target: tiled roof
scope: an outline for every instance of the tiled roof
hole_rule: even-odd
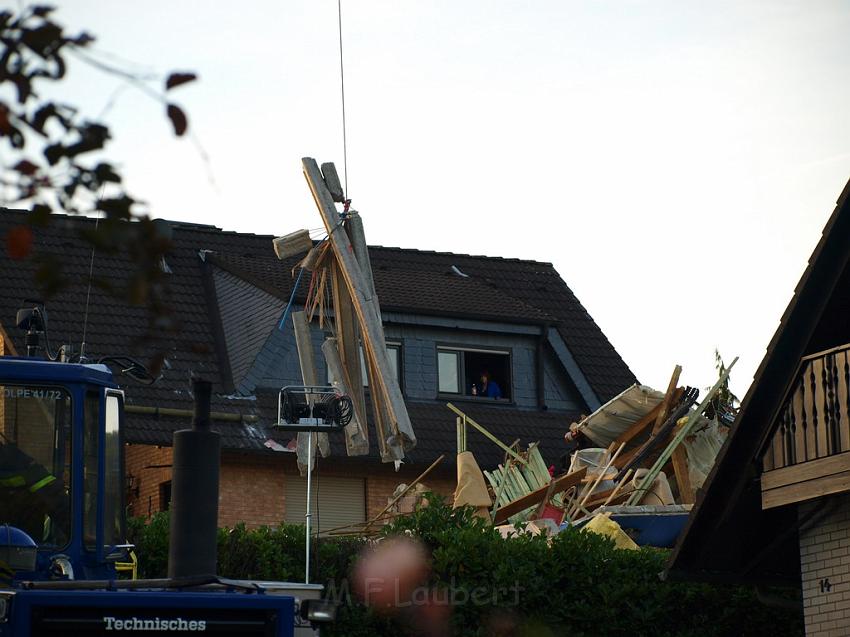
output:
[[[550,263],[371,246],[370,253],[376,288],[383,310],[407,310],[444,316],[453,314],[487,319],[551,324],[560,333],[600,402],[605,402],[636,382],[636,378],[594,321]],[[215,262],[286,298],[290,295],[293,281],[289,270],[296,265],[294,259],[283,268],[267,250],[250,257],[225,250],[213,255]],[[465,278],[452,273],[452,265],[470,277]]]
[[[560,457],[565,451],[563,436],[570,423],[578,419],[578,414],[527,411],[469,403],[458,403],[459,408],[507,445],[520,436],[521,449],[537,441],[546,463],[558,465]],[[417,433],[418,445],[406,456],[405,463],[427,465],[442,453],[451,458],[457,452],[456,415],[442,404],[407,401],[408,411]],[[273,426],[277,405],[277,392],[269,390],[258,390],[256,400],[244,401],[243,411],[259,414],[259,420],[249,423],[213,422],[213,429],[222,433],[222,443],[225,448],[246,451],[266,451],[265,441],[272,439],[285,446],[296,436],[292,433],[276,431]],[[135,416],[131,442],[143,444],[170,445],[173,431],[187,426],[187,419],[164,417]],[[480,465],[485,468],[494,467],[503,461],[505,452],[469,425],[467,431],[468,448],[474,452]],[[345,458],[344,436],[341,432],[330,434],[332,457]],[[381,459],[373,442],[368,458],[377,462]]]
[[[130,354],[146,362],[162,351],[167,356],[160,381],[149,387],[122,376],[118,380],[126,387],[128,404],[191,409],[190,385],[194,374],[211,379],[216,387],[213,411],[259,414],[258,425],[218,424],[224,434],[226,448],[264,451],[265,427],[274,417],[262,397],[255,403],[223,396],[230,384],[228,364],[216,349],[215,331],[220,328],[204,269],[210,262],[282,299],[289,299],[295,258],[281,264],[272,255],[271,237],[222,231],[214,227],[171,223],[173,248],[168,256],[170,297],[182,321],[178,335],[157,331],[147,334],[148,317],[144,308],[134,307],[94,285],[91,289],[86,336],[87,354],[93,358],[110,354]],[[634,382],[634,376],[550,264],[517,260],[377,247],[370,249],[378,294],[385,309],[444,315],[455,311],[468,317],[513,322],[549,323],[558,329],[601,402]],[[36,228],[31,258],[15,262],[4,254],[0,261],[0,322],[20,349],[24,334],[14,327],[15,311],[35,294],[34,277],[38,255],[50,254],[60,257],[67,286],[48,302],[51,344],[72,343],[78,347],[82,339],[92,250],[78,237],[80,229],[95,222],[89,219],[56,215],[47,228]],[[472,405],[470,415],[481,413],[482,422],[507,443],[519,435],[541,441],[546,459],[552,461],[571,415]],[[429,462],[435,452],[455,449],[455,420],[441,404],[409,404],[419,443],[411,458]],[[127,438],[130,442],[168,444],[172,430],[186,425],[184,420],[129,414]],[[131,264],[119,255],[94,254],[94,275],[119,288],[131,275]],[[26,212],[0,209],[0,235],[27,220]],[[501,452],[483,450],[494,445],[485,442],[482,452],[501,459]],[[450,272],[453,265],[470,277],[466,278]],[[470,433],[471,446],[477,434]]]

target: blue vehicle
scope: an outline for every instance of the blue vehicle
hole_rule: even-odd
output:
[[[194,429],[175,433],[174,496],[169,578],[150,580],[119,580],[116,563],[128,560],[125,527],[123,446],[122,433],[124,396],[108,366],[97,364],[73,364],[35,358],[0,357],[0,614],[0,637],[25,637],[69,635],[184,635],[191,633],[279,637],[317,634],[316,626],[333,619],[335,608],[320,600],[321,585],[226,580],[215,575],[215,523],[218,495],[218,456],[194,457],[199,448],[218,452],[217,434],[209,430],[209,383],[196,383]],[[203,476],[192,476],[192,466],[205,468]],[[188,436],[182,452],[178,447],[179,435]],[[206,491],[191,496],[201,483]]]

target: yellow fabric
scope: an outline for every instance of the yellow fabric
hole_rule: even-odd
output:
[[[466,451],[457,455],[457,485],[454,496],[454,508],[469,505],[479,508],[488,508],[493,505],[488,491],[484,477],[471,451]]]
[[[609,514],[601,514],[594,517],[584,526],[584,530],[600,534],[609,537],[614,541],[616,548],[630,550],[637,550],[638,546],[622,529],[619,524],[609,518]]]

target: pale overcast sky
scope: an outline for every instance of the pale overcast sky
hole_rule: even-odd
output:
[[[741,356],[732,387],[743,395],[850,171],[850,5],[840,1],[670,1],[343,0],[350,194],[363,215],[370,244],[551,261],[642,382],[663,389],[676,362],[684,366],[683,381],[702,387],[714,382],[713,349],[718,346],[726,359]],[[191,141],[173,139],[160,105],[131,89],[123,92],[106,117],[117,137],[108,154],[120,163],[133,193],[147,199],[155,216],[211,224],[232,230],[280,234],[321,224],[299,169],[302,155],[342,164],[336,0],[110,2],[75,0],[61,3],[56,19],[98,35],[97,50],[138,62],[143,70],[197,70],[202,80],[173,93],[190,114],[190,127],[211,158],[208,170]],[[119,82],[74,64],[63,91],[97,117]]]

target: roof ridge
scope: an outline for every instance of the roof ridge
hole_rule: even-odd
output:
[[[370,244],[368,248],[376,248],[381,250],[401,252],[410,252],[424,254],[446,256],[451,256],[511,262],[525,263],[542,265],[554,267],[552,262],[527,259],[523,259],[515,257],[508,257],[463,253],[457,253],[448,251],[426,250],[415,248],[408,248],[393,246],[386,246],[378,244]]]

